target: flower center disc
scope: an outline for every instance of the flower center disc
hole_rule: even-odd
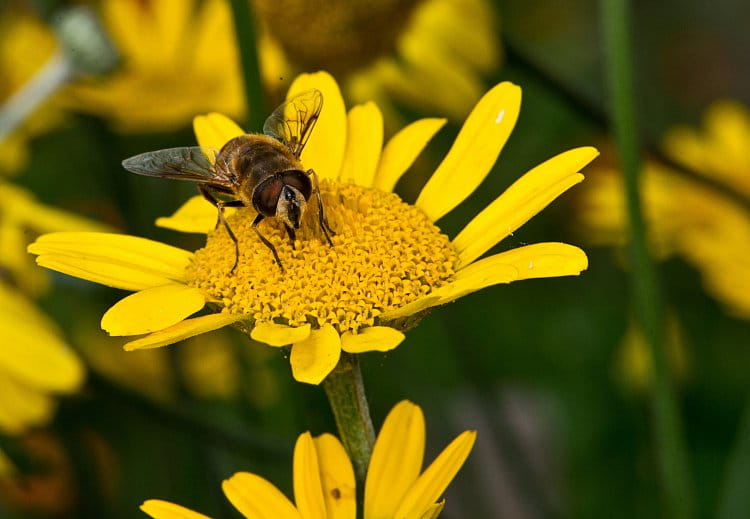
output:
[[[315,328],[330,323],[341,333],[372,325],[379,314],[409,303],[452,279],[457,256],[448,238],[416,207],[405,203],[397,195],[354,185],[323,180],[320,187],[326,216],[335,234],[332,248],[326,241],[318,224],[317,204],[313,196],[309,202],[293,250],[281,222],[273,218],[264,220],[257,228],[275,246],[284,267],[284,273],[275,263],[271,252],[258,238],[251,226],[256,213],[250,208],[239,209],[228,221],[239,242],[240,258],[234,273],[229,273],[235,258],[235,248],[225,229],[221,226],[209,234],[205,248],[198,250],[187,274],[189,284],[199,288],[222,304],[228,312],[247,315],[258,322],[274,322],[297,326],[310,322]]]

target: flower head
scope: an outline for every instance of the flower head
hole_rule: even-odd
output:
[[[462,202],[486,177],[514,127],[520,108],[520,88],[507,82],[497,85],[481,99],[465,123],[450,150],[412,206],[391,193],[395,184],[445,120],[423,119],[404,128],[383,147],[383,121],[378,107],[372,103],[356,106],[347,113],[336,83],[326,72],[299,76],[288,95],[314,88],[322,90],[326,105],[301,157],[304,167],[314,169],[320,178],[326,213],[336,233],[332,248],[315,234],[314,211],[309,211],[293,250],[273,218],[262,221],[260,228],[273,243],[287,268],[283,274],[250,226],[252,211],[243,207],[228,218],[240,245],[240,264],[233,274],[234,247],[222,226],[213,231],[217,212],[206,202],[192,199],[172,217],[158,220],[159,225],[185,231],[209,232],[206,248],[193,253],[141,238],[102,234],[54,234],[43,236],[29,248],[40,265],[90,280],[137,292],[114,305],[103,317],[102,328],[115,335],[151,334],[126,344],[127,349],[158,347],[235,322],[256,340],[274,346],[292,345],[290,360],[296,380],[319,384],[338,362],[342,350],[351,353],[393,349],[403,340],[403,332],[430,309],[491,285],[533,278],[576,275],[588,266],[585,254],[575,246],[559,243],[538,243],[476,260],[584,176],[578,172],[598,154],[594,148],[578,148],[559,155],[532,169],[472,220],[451,242],[434,223]],[[224,116],[212,114],[195,118],[196,134],[200,145],[217,150],[244,131]],[[209,302],[218,309],[217,313],[186,319]]]
[[[665,149],[674,160],[687,166],[714,182],[724,186],[723,191],[680,174],[656,162],[649,162],[644,166],[641,190],[644,202],[644,212],[649,224],[650,241],[660,256],[679,254],[701,271],[706,289],[724,303],[732,313],[745,319],[750,318],[750,267],[745,260],[750,254],[750,214],[736,199],[750,196],[750,111],[736,102],[722,101],[716,103],[707,110],[703,127],[699,129],[680,127],[670,130],[665,139]],[[620,172],[613,168],[594,170],[590,182],[580,195],[578,215],[587,240],[599,244],[622,244],[626,238],[625,204]]]
[[[495,13],[487,0],[379,0],[363,3],[335,0],[315,4],[301,0],[254,0],[263,35],[261,53],[264,75],[278,85],[278,76],[289,77],[290,71],[309,70],[322,67],[333,72],[341,81],[348,98],[358,102],[374,99],[385,112],[387,122],[392,123],[396,120],[394,102],[413,106],[424,112],[446,115],[456,120],[462,119],[482,92],[482,76],[498,68],[500,61],[500,45]],[[304,38],[299,37],[299,29],[303,24],[306,28]]]
[[[229,6],[223,0],[164,0],[154,1],[128,0],[110,0],[102,3],[103,22],[122,59],[122,66],[109,76],[83,79],[72,84],[65,94],[65,103],[76,109],[106,116],[122,131],[144,131],[165,130],[185,125],[194,114],[207,110],[219,110],[237,117],[244,112],[241,80]]]
[[[367,475],[364,493],[364,519],[435,519],[443,509],[444,501],[438,501],[463,464],[472,449],[477,434],[473,431],[465,431],[452,441],[426,469],[422,471],[425,443],[425,424],[421,409],[409,401],[402,401],[394,407],[386,419],[375,443]],[[221,485],[226,496],[243,516],[249,518],[298,519],[356,519],[356,491],[354,471],[343,446],[335,436],[326,434],[313,438],[309,432],[299,436],[294,451],[294,483],[295,505],[272,484],[258,475],[244,472],[235,474]],[[141,506],[142,510],[155,519],[197,519],[206,517],[178,505],[158,500],[148,500]]]

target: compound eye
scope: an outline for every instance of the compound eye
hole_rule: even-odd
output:
[[[310,177],[304,172],[300,170],[288,170],[281,173],[281,178],[284,183],[285,184],[295,188],[300,191],[300,192],[307,201],[310,197],[312,192],[312,183]]]
[[[254,189],[252,195],[252,200],[254,208],[261,214],[268,217],[275,216],[278,202],[284,183],[281,179],[275,178],[269,178],[258,184]]]

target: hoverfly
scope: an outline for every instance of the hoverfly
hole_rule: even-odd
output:
[[[251,226],[261,241],[269,248],[279,268],[284,269],[275,247],[261,233],[258,226],[263,219],[274,217],[283,223],[293,249],[297,230],[311,196],[315,195],[318,208],[318,222],[329,245],[333,245],[330,236],[335,234],[326,220],[316,174],[312,169],[304,170],[300,160],[300,156],[319,117],[323,102],[322,93],[314,88],[293,97],[278,107],[265,121],[262,134],[247,134],[236,137],[229,141],[218,151],[197,146],[166,149],[144,153],[122,161],[123,168],[140,175],[197,182],[199,192],[218,209],[217,227],[222,223],[235,246],[235,260],[231,273],[237,267],[239,255],[238,242],[224,215],[224,207],[253,207],[258,212]],[[213,165],[208,157],[214,157]]]

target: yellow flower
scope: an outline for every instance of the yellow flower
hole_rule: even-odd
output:
[[[55,324],[36,307],[26,294],[37,295],[46,287],[46,279],[25,252],[29,234],[34,233],[76,229],[108,230],[108,227],[39,203],[28,191],[0,180],[0,289],[0,398],[0,432],[8,434],[20,434],[49,420],[53,413],[55,395],[75,392],[83,382],[84,368],[78,358],[65,342]],[[0,474],[6,473],[10,465],[0,453]]]
[[[374,100],[385,110],[387,122],[395,108],[392,102],[405,103],[424,112],[444,114],[456,120],[463,119],[484,89],[481,78],[499,67],[500,44],[492,6],[485,0],[380,0],[364,3],[336,0],[319,3],[311,3],[298,0],[254,0],[264,37],[260,46],[266,84],[279,85],[279,76],[290,77],[290,71],[328,69],[341,79],[347,98],[359,102]],[[305,38],[299,38],[299,27],[305,25]]]
[[[121,131],[144,131],[167,130],[185,125],[197,113],[209,110],[218,110],[238,117],[245,111],[230,9],[225,0],[161,0],[157,1],[127,0],[108,0],[102,4],[103,22],[122,59],[121,67],[111,75],[77,82],[67,90],[66,101],[73,108],[109,117]]]
[[[580,248],[561,243],[537,243],[478,259],[583,177],[578,171],[598,154],[590,146],[567,151],[533,168],[475,217],[451,242],[434,223],[467,198],[489,173],[514,126],[520,110],[520,87],[504,82],[491,89],[471,112],[450,150],[412,206],[402,201],[391,190],[445,120],[425,118],[404,128],[382,148],[383,133],[381,113],[373,102],[357,106],[347,113],[336,83],[328,73],[301,75],[290,88],[290,95],[315,87],[324,94],[325,107],[302,156],[302,163],[319,174],[326,213],[335,232],[333,248],[321,241],[312,215],[303,219],[295,250],[291,248],[277,222],[270,218],[260,226],[268,240],[274,244],[287,271],[282,272],[250,226],[254,211],[243,207],[228,218],[239,242],[240,264],[232,274],[235,249],[223,227],[209,232],[206,247],[194,253],[149,240],[125,235],[89,233],[55,233],[40,237],[29,249],[41,266],[100,283],[136,292],[109,308],[101,324],[111,335],[147,335],[126,344],[128,350],[159,347],[234,323],[256,340],[274,346],[292,345],[290,360],[295,380],[318,385],[336,365],[342,352],[390,351],[404,339],[402,331],[415,324],[426,311],[488,286],[525,279],[577,275],[588,266],[586,255]],[[199,144],[216,149],[244,131],[223,115],[209,114],[194,121]],[[185,231],[206,231],[213,228],[217,216],[194,198],[171,218],[159,220],[161,225]],[[210,302],[219,311],[195,318],[190,317]]]
[[[616,355],[615,374],[626,390],[641,394],[647,394],[652,383],[653,373],[653,364],[650,348],[640,328],[635,322],[631,321],[620,344]],[[681,383],[685,381],[689,373],[690,363],[682,329],[679,322],[674,314],[668,313],[665,323],[665,348],[669,367],[673,379]]]
[[[74,392],[80,387],[84,376],[84,369],[77,357],[64,341],[57,327],[28,300],[4,282],[0,282],[0,335],[0,342],[3,346],[0,350],[0,431],[9,434],[19,434],[34,426],[45,423],[50,417],[54,409],[54,395]]]
[[[48,28],[24,9],[16,7],[5,9],[0,21],[0,78],[0,106],[27,83],[54,53],[56,48],[54,36]],[[61,120],[62,114],[56,103],[46,103],[44,107],[37,110],[21,125],[4,138],[0,138],[0,174],[16,173],[26,163],[29,153],[29,141],[34,137],[47,131]]]
[[[375,99],[385,110],[387,121],[395,121],[395,103],[405,103],[424,111],[441,113],[460,121],[485,88],[481,78],[495,70],[501,60],[494,13],[487,0],[417,0],[406,2],[383,0],[361,4],[339,0],[320,5],[297,0],[279,1],[255,0],[261,30],[257,43],[263,81],[269,91],[278,95],[297,71],[326,68],[343,78],[346,94],[355,101]],[[108,77],[79,81],[68,89],[67,104],[73,108],[110,118],[121,131],[165,130],[186,124],[196,112],[218,111],[237,118],[245,112],[239,63],[230,8],[225,0],[158,0],[109,0],[102,5],[103,23],[124,61],[118,71]],[[300,27],[304,27],[304,37],[300,37]]]
[[[421,409],[411,402],[403,401],[394,407],[386,419],[375,444],[366,479],[364,495],[364,519],[435,519],[443,509],[444,502],[438,500],[457,473],[472,449],[477,434],[473,431],[465,431],[452,441],[432,463],[429,467],[422,472],[425,443],[425,424]],[[296,505],[291,502],[272,484],[258,475],[241,472],[224,481],[222,486],[226,496],[244,517],[256,519],[354,519],[356,515],[356,493],[354,471],[342,445],[336,437],[328,434],[313,438],[308,431],[298,438],[294,451],[294,490]],[[148,500],[140,508],[154,519],[206,519],[206,516],[165,501]]]
[[[651,241],[659,255],[679,254],[701,271],[706,289],[726,305],[733,314],[746,319],[750,318],[750,266],[745,259],[750,255],[750,216],[747,209],[725,194],[695,180],[690,179],[653,161],[644,166],[641,190]],[[665,150],[677,161],[689,166],[699,173],[724,185],[747,199],[750,194],[750,114],[746,108],[736,103],[724,101],[715,104],[707,110],[704,126],[700,131],[682,127],[670,131],[665,138]],[[626,238],[625,206],[619,170],[611,168],[592,173],[590,182],[581,194],[579,217],[589,240],[598,244],[622,244]]]
[[[7,182],[0,181],[0,252],[0,272],[4,272],[22,292],[32,295],[38,295],[47,288],[47,279],[43,272],[38,269],[25,251],[31,233],[36,234],[68,230],[108,231],[109,227],[41,203],[35,199],[31,193],[24,189]]]

